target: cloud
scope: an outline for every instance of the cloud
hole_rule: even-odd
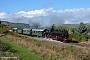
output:
[[[52,8],[47,8],[49,9],[43,9],[37,10],[27,11],[29,12],[22,11],[14,13],[9,13],[1,12],[0,14],[0,18],[2,18],[2,20],[16,23],[29,23],[32,28],[33,26],[36,27],[37,26],[38,27],[42,27],[51,26],[53,24],[57,25],[66,24],[77,24],[81,22],[88,23],[90,22],[90,8],[84,9],[86,8],[81,8],[75,9],[77,8],[72,9],[60,10],[57,11]]]
[[[0,17],[1,19],[6,17],[7,14],[5,12],[1,12],[0,15]]]

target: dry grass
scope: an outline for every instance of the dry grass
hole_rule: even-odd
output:
[[[13,42],[27,48],[28,49],[33,52],[44,57],[48,58],[50,60],[90,60],[90,49],[86,48],[78,48],[74,46],[69,46],[68,44],[68,46],[64,44],[58,44],[53,42],[43,41],[37,40],[32,37],[28,36],[20,35],[22,36],[15,36],[10,34],[6,34],[5,37],[9,39]],[[89,42],[88,45],[86,44],[89,48],[90,46]],[[81,45],[83,45],[82,43]]]

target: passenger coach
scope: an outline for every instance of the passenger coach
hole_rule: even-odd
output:
[[[44,37],[44,36],[46,29],[32,29],[32,36],[39,37]]]

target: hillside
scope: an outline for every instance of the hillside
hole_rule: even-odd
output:
[[[29,24],[19,23],[13,23],[5,21],[3,21],[0,23],[10,26],[8,27],[12,27],[23,28],[30,28]]]
[[[21,23],[13,23],[5,21],[3,21],[0,23],[10,26],[8,27],[12,27],[23,28],[30,28],[29,24]],[[62,26],[67,27],[77,28],[79,25],[80,24],[62,24]],[[86,25],[90,26],[90,23],[86,23]]]
[[[10,41],[16,43],[14,44],[18,44],[18,45],[23,47],[29,50],[30,51],[34,52],[36,54],[41,56],[45,58],[48,58],[48,60],[90,60],[90,56],[89,58],[90,54],[90,48],[89,50],[90,46],[90,43],[79,43],[75,44],[65,43],[60,44],[58,43],[45,41],[37,40],[32,37],[23,35],[20,35],[16,33],[7,33],[7,35],[6,33],[4,37],[10,40]]]
[[[10,40],[4,37],[0,37],[0,60],[43,60],[45,59],[37,55],[32,52],[31,52],[25,48],[18,45],[12,42],[10,42]]]
[[[34,60],[45,60],[45,58],[41,57],[34,53],[30,51],[24,47],[21,46],[15,43],[10,41],[11,39],[6,38],[5,35],[9,35],[5,33],[9,33],[8,30],[8,26],[5,24],[1,24],[0,27],[0,60],[31,60],[29,59]],[[16,34],[12,35],[15,36],[15,35]],[[11,36],[11,38],[12,38],[12,37]]]
[[[62,26],[67,27],[76,28],[80,25],[78,24],[63,24]]]

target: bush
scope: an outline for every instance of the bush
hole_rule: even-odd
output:
[[[4,32],[9,30],[9,27],[7,25],[1,24],[0,27],[0,33],[2,34]]]
[[[87,41],[87,39],[86,34],[82,33],[84,34],[81,34],[81,41],[83,42]]]

